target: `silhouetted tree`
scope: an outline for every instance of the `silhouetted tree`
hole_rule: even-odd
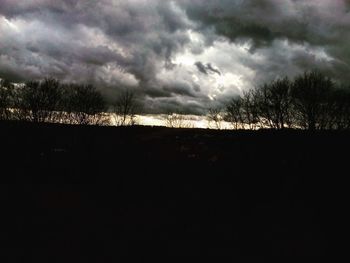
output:
[[[300,76],[297,76],[293,82],[291,91],[293,102],[294,112],[297,124],[302,128],[311,130],[327,128],[328,118],[328,113],[330,109],[330,100],[331,92],[334,88],[334,84],[331,79],[316,71],[307,72]]]
[[[8,81],[3,79],[0,79],[0,120],[9,120],[12,118],[13,112],[13,101],[14,89],[14,85]]]
[[[19,119],[27,120],[35,122],[53,122],[59,119],[57,112],[60,108],[60,104],[62,100],[62,92],[60,83],[56,80],[51,78],[47,78],[42,81],[30,81],[28,82],[18,90],[16,106],[18,113]]]
[[[115,123],[118,126],[135,125],[136,123],[136,114],[135,116],[137,105],[136,100],[134,92],[133,92],[129,90],[123,90],[119,95],[113,105],[113,111],[114,115]]]
[[[335,88],[332,93],[332,94],[329,99],[330,100],[328,110],[328,129],[336,129],[341,130],[346,129],[350,129],[350,89],[348,88],[343,87],[339,88]]]
[[[190,128],[191,126],[192,125],[188,122],[183,114],[172,113],[168,113],[165,119],[165,123],[167,127],[174,128]]]
[[[221,129],[223,119],[223,114],[221,108],[209,108],[207,115],[208,123],[208,127],[210,128]]]
[[[110,119],[106,115],[107,106],[101,94],[94,86],[90,85],[81,85],[69,84],[65,86],[63,104],[62,108],[65,113],[64,121],[73,124],[77,124],[88,125],[86,124],[101,125],[108,124]]]
[[[277,129],[281,129],[292,126],[292,98],[290,93],[291,91],[291,84],[287,77],[283,79],[278,79],[268,84],[263,85],[263,86],[255,91],[254,96],[255,101],[258,111],[259,119],[263,127],[268,127]]]
[[[255,129],[260,125],[260,121],[258,109],[259,108],[257,104],[258,102],[256,94],[258,92],[253,89],[243,92],[243,96],[237,96],[230,100],[230,102],[226,104],[225,110],[224,117],[227,121],[231,122],[234,128],[249,129]]]
[[[236,129],[240,127],[245,128],[254,129],[260,127],[266,127],[278,129],[289,128],[298,128],[314,130],[317,129],[345,129],[350,128],[349,122],[350,104],[350,92],[346,89],[336,88],[334,82],[329,78],[316,71],[312,71],[296,77],[293,81],[289,81],[288,78],[278,79],[259,88],[249,90],[243,93],[243,96],[234,97],[226,106],[225,111],[225,119],[231,122]]]
[[[225,108],[225,111],[224,118],[226,121],[231,123],[234,129],[244,129],[244,123],[245,123],[244,119],[243,104],[243,100],[241,96],[237,96],[233,98],[227,104]]]
[[[245,125],[249,127],[249,129],[256,129],[260,125],[260,121],[258,111],[257,103],[255,93],[256,91],[254,89],[246,91],[243,93],[242,106],[244,125]]]

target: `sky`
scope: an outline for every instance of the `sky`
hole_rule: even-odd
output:
[[[350,0],[179,0],[175,1],[157,0],[0,0],[0,78],[6,78],[14,82],[53,77],[65,82],[92,83],[100,90],[108,101],[112,102],[121,90],[129,89],[137,94],[144,112],[153,114],[174,112],[200,115],[205,113],[209,107],[217,107],[244,91],[283,76],[292,77],[307,70],[317,69],[346,84],[350,79]]]

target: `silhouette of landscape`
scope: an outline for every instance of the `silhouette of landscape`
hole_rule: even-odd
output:
[[[350,145],[349,131],[258,130],[254,131],[242,131],[134,126],[117,127],[17,122],[1,122],[0,127],[3,140],[1,149],[2,177],[1,195],[6,223],[2,226],[7,249],[11,257],[7,260],[21,261],[30,255],[41,262],[53,260],[72,262],[82,261],[103,262],[138,255],[145,258],[157,256],[161,258],[178,257],[203,259],[209,256],[235,259],[239,258],[250,261],[278,256],[289,262],[299,261],[306,257],[319,257],[328,256],[332,253],[333,239],[341,228],[346,197],[345,180],[348,163],[347,151]]]
[[[278,256],[292,262],[307,257],[322,257],[330,254],[336,227],[342,219],[341,208],[345,206],[344,175],[348,169],[348,150],[350,146],[350,99],[348,89],[337,85],[334,81],[317,71],[309,71],[292,79],[284,78],[276,80],[232,98],[221,108],[208,108],[208,129],[193,129],[185,120],[185,116],[174,112],[167,115],[165,128],[137,125],[135,115],[138,109],[137,100],[134,93],[125,89],[112,104],[108,104],[95,86],[64,83],[52,78],[18,84],[3,79],[0,83],[0,114],[2,177],[1,196],[6,212],[3,237],[11,256],[6,260],[17,262],[27,259],[29,254],[38,262],[62,261],[67,262],[87,261],[102,262],[139,254],[143,257],[165,256],[205,258],[209,256],[235,258],[251,261]],[[231,130],[221,130],[221,121],[231,122]]]
[[[310,262],[335,257],[344,251],[339,243],[348,223],[346,212],[348,193],[346,180],[349,169],[350,118],[349,54],[346,41],[350,38],[349,4],[346,0],[330,1],[276,1],[272,0],[192,1],[129,0],[125,1],[20,1],[0,1],[0,194],[1,216],[0,237],[3,262],[118,262],[126,258],[146,260],[197,260],[251,262],[278,260],[282,262]],[[143,125],[139,116],[157,116],[163,126]],[[194,121],[206,122],[206,128],[197,128]]]

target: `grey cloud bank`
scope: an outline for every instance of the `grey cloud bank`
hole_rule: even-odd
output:
[[[111,102],[120,89],[128,88],[135,90],[144,104],[146,112],[165,113],[171,111],[199,114],[204,113],[209,106],[219,104],[228,98],[244,90],[280,76],[293,76],[306,70],[316,68],[343,82],[349,82],[350,50],[347,45],[350,40],[350,2],[345,0],[312,0],[308,1],[294,0],[229,0],[207,1],[194,0],[188,1],[136,0],[122,1],[104,0],[98,1],[84,0],[26,0],[0,0],[0,78],[8,78],[13,81],[22,81],[50,76],[66,81],[94,83]]]

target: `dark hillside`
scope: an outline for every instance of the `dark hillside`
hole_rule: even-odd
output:
[[[323,131],[311,132],[296,130],[223,131],[202,129],[172,129],[160,127],[108,127],[0,122],[1,144],[1,187],[0,195],[5,222],[1,226],[3,246],[9,255],[7,262],[29,261],[38,262],[112,262],[123,256],[164,257],[191,256],[204,259],[208,256],[226,257],[254,262],[274,256],[284,256],[284,261],[302,261],[307,256],[319,257],[335,254],[334,241],[343,230],[347,197],[346,185],[349,162],[350,132]]]

